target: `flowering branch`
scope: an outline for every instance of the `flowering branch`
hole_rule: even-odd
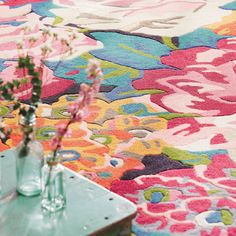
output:
[[[47,28],[41,29],[39,39],[32,37],[26,37],[30,30],[29,26],[22,29],[24,42],[18,43],[19,55],[23,54],[23,55],[27,54],[32,56],[35,60],[35,64],[37,65],[39,73],[40,73],[40,78],[43,80],[47,78],[47,71],[45,71],[46,66],[45,65],[46,60],[55,56],[59,56],[58,60],[53,69],[55,72],[61,63],[63,61],[69,56],[73,54],[76,48],[73,44],[78,37],[76,32],[71,31],[67,31],[63,36],[59,35],[58,34],[56,29],[51,29]],[[34,45],[37,49],[39,43],[43,42],[41,49],[40,60],[33,56],[34,51],[28,49],[33,49]],[[29,45],[27,52],[23,49],[23,44]]]
[[[53,149],[53,154],[52,159],[53,163],[56,159],[57,151],[61,148],[62,144],[61,143],[64,137],[68,134],[68,130],[69,126],[73,123],[82,121],[85,111],[85,110],[91,103],[94,96],[97,92],[99,92],[100,87],[101,79],[100,79],[103,75],[99,62],[95,59],[90,59],[88,64],[87,71],[88,79],[92,81],[91,85],[90,86],[86,84],[82,83],[80,86],[80,90],[77,99],[69,106],[68,111],[70,115],[69,121],[65,124],[58,126],[57,129],[56,135],[52,138],[51,145]]]
[[[22,127],[22,131],[24,135],[24,147],[22,150],[22,156],[27,152],[27,146],[30,140],[30,136],[34,130],[30,125],[30,119],[35,115],[35,111],[37,107],[40,100],[43,80],[44,77],[47,77],[44,61],[50,57],[53,49],[51,49],[55,44],[59,47],[60,55],[65,56],[66,53],[72,54],[72,48],[71,44],[76,38],[76,34],[69,33],[69,40],[63,39],[58,39],[58,35],[55,33],[52,34],[48,29],[43,29],[40,36],[39,41],[42,37],[44,45],[41,48],[41,54],[39,55],[39,59],[33,55],[32,48],[37,45],[38,40],[32,37],[27,39],[27,35],[30,31],[29,27],[22,28],[23,38],[23,42],[16,44],[18,51],[18,64],[16,70],[19,79],[4,83],[0,78],[0,100],[2,99],[13,102],[13,110],[19,109],[19,115],[23,118],[21,123]],[[2,127],[0,127],[0,138],[4,143],[8,139],[10,134],[10,130]],[[55,67],[58,67],[63,58],[60,59]],[[26,100],[29,105],[23,104],[22,101]],[[21,93],[21,97],[17,94],[20,92]],[[26,49],[25,49],[23,45],[26,45]]]

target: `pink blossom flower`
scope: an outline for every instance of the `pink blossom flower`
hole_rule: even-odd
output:
[[[90,86],[84,83],[83,82],[80,86],[80,95],[85,96],[83,95],[87,95],[85,94],[90,90]]]
[[[68,112],[70,113],[74,113],[77,109],[77,107],[76,103],[72,103],[74,104],[70,104],[68,108]]]
[[[103,75],[102,71],[100,67],[100,62],[98,60],[94,59],[90,59],[88,65],[87,70],[88,78],[93,80],[94,79],[98,77],[104,76]]]
[[[83,111],[80,111],[76,113],[73,119],[73,122],[81,122],[83,120],[84,114],[83,116]]]
[[[52,143],[50,143],[52,148],[55,149],[59,149],[61,146],[59,139],[59,137],[58,136],[54,136],[53,138],[52,136],[51,142]]]
[[[78,110],[78,103],[74,102],[75,103],[70,104],[68,108],[68,112],[72,114],[76,113]]]
[[[65,134],[63,135],[66,137],[71,137],[72,135],[72,131],[69,129],[67,129]]]
[[[99,80],[94,80],[94,82],[92,86],[93,89],[96,93],[99,92],[101,81]]]
[[[60,136],[65,134],[66,130],[66,124],[60,124],[56,126],[57,130],[57,135],[59,135]]]

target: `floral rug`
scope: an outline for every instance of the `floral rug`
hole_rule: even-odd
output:
[[[194,235],[209,236],[236,235],[236,80],[236,1],[228,0],[47,0],[0,0],[0,78],[5,81],[16,78],[15,70],[17,54],[16,42],[22,39],[21,28],[28,28],[27,37],[38,37],[38,44],[32,48],[37,56],[44,41],[39,36],[40,30],[46,27],[57,32],[61,38],[69,31],[76,31],[78,38],[75,43],[76,53],[58,63],[61,51],[53,48],[54,56],[44,61],[47,76],[43,77],[43,87],[42,102],[38,111],[38,128],[35,136],[44,144],[45,150],[50,150],[49,141],[55,132],[55,125],[63,122],[68,118],[67,109],[68,105],[75,97],[80,83],[87,82],[85,69],[88,59],[94,57],[100,60],[104,75],[101,90],[89,109],[89,114],[83,122],[73,124],[71,137],[64,139],[62,152],[64,165],[130,200],[138,206],[138,213],[133,222],[132,229],[133,235],[142,236]],[[18,118],[9,103],[1,102],[0,117],[15,130],[6,144],[0,143],[0,151],[16,145],[21,138],[17,123]]]

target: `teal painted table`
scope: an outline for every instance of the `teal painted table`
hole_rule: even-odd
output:
[[[40,205],[40,196],[34,197],[15,196],[10,201],[0,201],[0,236],[76,236],[91,235],[112,236],[119,235],[123,236],[130,235],[131,221],[136,216],[136,206],[129,201],[108,190],[68,169],[65,170],[65,179],[67,199],[67,205],[64,210],[51,214],[42,211]],[[8,156],[12,153],[8,151],[4,154]]]

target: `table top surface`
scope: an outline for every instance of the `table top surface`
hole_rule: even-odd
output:
[[[71,236],[80,235],[80,236],[93,234],[113,225],[125,220],[130,220],[135,217],[137,209],[133,203],[78,174],[66,168],[65,171],[65,184],[66,188],[67,204],[65,209],[52,214],[42,211],[40,204],[40,196],[32,197],[25,197],[20,195],[16,196],[10,201],[0,201],[0,236],[40,236],[44,235],[51,236]],[[7,151],[4,155],[12,155],[11,151]]]

